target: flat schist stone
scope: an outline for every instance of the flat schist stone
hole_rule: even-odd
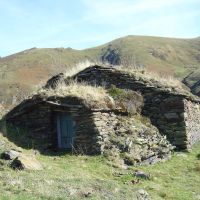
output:
[[[21,155],[21,152],[20,152],[13,150],[8,150],[10,151],[6,151],[1,154],[1,158],[7,160],[12,160]]]
[[[12,161],[11,166],[13,169],[22,170],[43,170],[43,168],[41,164],[34,156],[30,155],[21,155],[17,157]]]

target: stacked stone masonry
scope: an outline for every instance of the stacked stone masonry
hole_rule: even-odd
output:
[[[117,110],[112,110],[92,109],[88,108],[80,101],[75,98],[71,102],[69,97],[60,99],[59,97],[43,100],[37,99],[34,103],[34,100],[27,100],[6,115],[7,127],[11,124],[22,133],[22,128],[26,133],[26,147],[37,149],[45,153],[46,150],[58,150],[57,130],[56,117],[58,113],[66,113],[71,115],[73,119],[75,132],[73,146],[71,150],[75,153],[87,154],[91,155],[98,154],[104,154],[111,155],[115,151],[114,158],[116,155],[121,162],[129,165],[144,164],[150,164],[170,158],[172,147],[170,143],[161,135],[156,128],[151,125],[146,125],[141,122],[141,124],[138,128],[138,124],[134,119],[129,117],[128,113]],[[124,119],[127,123],[121,123]],[[23,146],[20,142],[18,146]],[[120,155],[122,155],[127,155],[124,157]]]
[[[184,99],[184,113],[182,113],[184,116],[186,130],[187,138],[190,143],[190,145],[193,145],[195,142],[200,140],[200,104],[196,104],[188,100]]]
[[[29,100],[24,102],[6,115],[7,126],[13,125],[12,126],[14,129],[22,131],[22,128],[26,133],[26,138],[27,146],[38,149],[42,151],[49,148],[52,149],[57,149],[57,133],[56,126],[57,128],[56,120],[57,114],[62,113],[67,113],[71,115],[73,119],[74,123],[75,135],[73,147],[73,151],[78,153],[83,152],[87,154],[95,154],[103,152],[104,145],[110,132],[113,132],[114,127],[117,122],[115,111],[109,110],[92,110],[86,107],[81,101],[75,100],[76,104],[66,103],[60,102],[64,99],[60,100],[59,99],[60,105],[56,105],[53,101],[37,100],[36,102]],[[70,98],[66,98],[67,102]],[[17,144],[20,146],[22,144]]]
[[[6,115],[5,118],[7,125],[12,124],[16,129],[21,128],[25,129],[27,133],[27,142],[29,147],[40,149],[42,151],[46,149],[55,149],[58,147],[56,118],[57,114],[62,112],[70,114],[74,120],[75,132],[74,144],[72,149],[75,153],[98,154],[103,153],[108,150],[115,149],[120,153],[127,154],[128,163],[132,161],[132,157],[139,162],[153,163],[169,157],[172,148],[164,136],[178,149],[190,149],[193,144],[200,140],[200,105],[199,100],[191,98],[187,95],[176,92],[169,88],[163,88],[163,85],[142,79],[128,73],[120,71],[116,69],[108,67],[93,66],[82,71],[70,79],[75,79],[79,82],[87,82],[92,85],[100,85],[109,89],[113,84],[118,88],[136,91],[142,95],[144,99],[144,104],[141,111],[143,115],[150,119],[154,126],[142,124],[140,128],[134,130],[134,120],[128,119],[128,126],[120,123],[128,117],[128,113],[119,109],[94,109],[87,107],[82,100],[75,97],[65,96],[67,97],[41,97],[36,96],[23,102]],[[64,81],[67,85],[70,78],[66,78],[62,75],[59,75],[49,80],[46,87],[56,88],[57,82]]]
[[[82,71],[73,77],[75,79],[80,82],[83,81],[93,85],[100,85],[108,88],[114,85],[119,88],[133,90],[139,92],[143,95],[145,101],[143,111],[142,111],[144,115],[149,117],[154,125],[157,127],[162,134],[166,135],[170,142],[175,145],[177,149],[188,149],[196,142],[200,139],[200,115],[199,108],[200,102],[198,99],[194,99],[187,95],[172,90],[171,88],[165,87],[157,82],[157,83],[145,80],[142,79],[128,73],[120,71],[114,68],[107,67],[93,66]],[[64,79],[62,75],[49,80],[46,87],[55,87],[56,81],[60,79],[67,84],[69,79]]]

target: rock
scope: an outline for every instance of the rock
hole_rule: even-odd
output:
[[[8,150],[10,151],[6,151],[1,154],[1,158],[7,160],[12,160],[21,155],[21,152],[20,152],[13,150]]]
[[[138,184],[140,183],[140,179],[134,179],[132,180],[131,181],[131,182],[133,185]]]
[[[111,97],[107,97],[106,101],[107,107],[111,109],[115,108],[115,102],[113,98]]]
[[[13,169],[26,170],[42,170],[43,168],[39,161],[37,161],[35,157],[29,155],[28,157],[28,155],[24,156],[26,155],[23,155],[19,156],[12,161],[11,166]]]
[[[197,200],[200,200],[200,195],[199,193],[196,197]]]
[[[5,142],[4,141],[0,141],[0,148],[5,146]]]
[[[148,158],[143,161],[142,160],[142,165],[149,165],[154,164],[160,161],[161,161],[161,158],[158,158],[157,156],[153,156],[149,158]],[[162,159],[164,161],[165,160],[164,157]]]
[[[151,199],[148,193],[146,193],[148,192],[143,189],[139,189],[137,192],[136,196],[137,198],[137,200],[150,200]]]
[[[135,177],[139,178],[148,179],[149,181],[150,177],[150,174],[144,173],[146,172],[136,170],[133,174]]]
[[[187,154],[181,152],[180,154],[178,151],[177,155],[178,157],[187,158],[188,157]]]
[[[92,189],[88,189],[82,193],[82,196],[86,198],[91,197],[93,193],[93,190]]]
[[[68,188],[69,196],[72,196],[77,194],[78,190],[77,188]]]

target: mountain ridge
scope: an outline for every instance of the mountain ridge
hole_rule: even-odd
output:
[[[107,62],[114,65],[122,65],[125,67],[133,66],[135,68],[145,68],[150,71],[154,71],[162,75],[169,76],[174,76],[183,82],[192,89],[193,93],[198,94],[200,87],[198,83],[200,79],[200,37],[189,39],[173,38],[150,36],[136,36],[128,35],[99,46],[82,50],[78,50],[70,48],[32,48],[4,57],[0,59],[0,87],[4,89],[0,93],[0,102],[8,104],[12,104],[15,99],[19,100],[21,96],[26,95],[33,90],[35,86],[47,80],[52,76],[71,68],[78,63],[85,60],[89,60],[94,62],[99,61]]]

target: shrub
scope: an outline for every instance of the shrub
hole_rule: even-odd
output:
[[[115,87],[117,86],[112,85],[111,86],[108,90],[109,95],[111,95],[114,99],[119,107],[121,107],[127,110],[127,112],[131,115],[133,115],[137,113],[140,113],[143,105],[143,96],[138,93],[134,91],[130,90],[126,90]]]

